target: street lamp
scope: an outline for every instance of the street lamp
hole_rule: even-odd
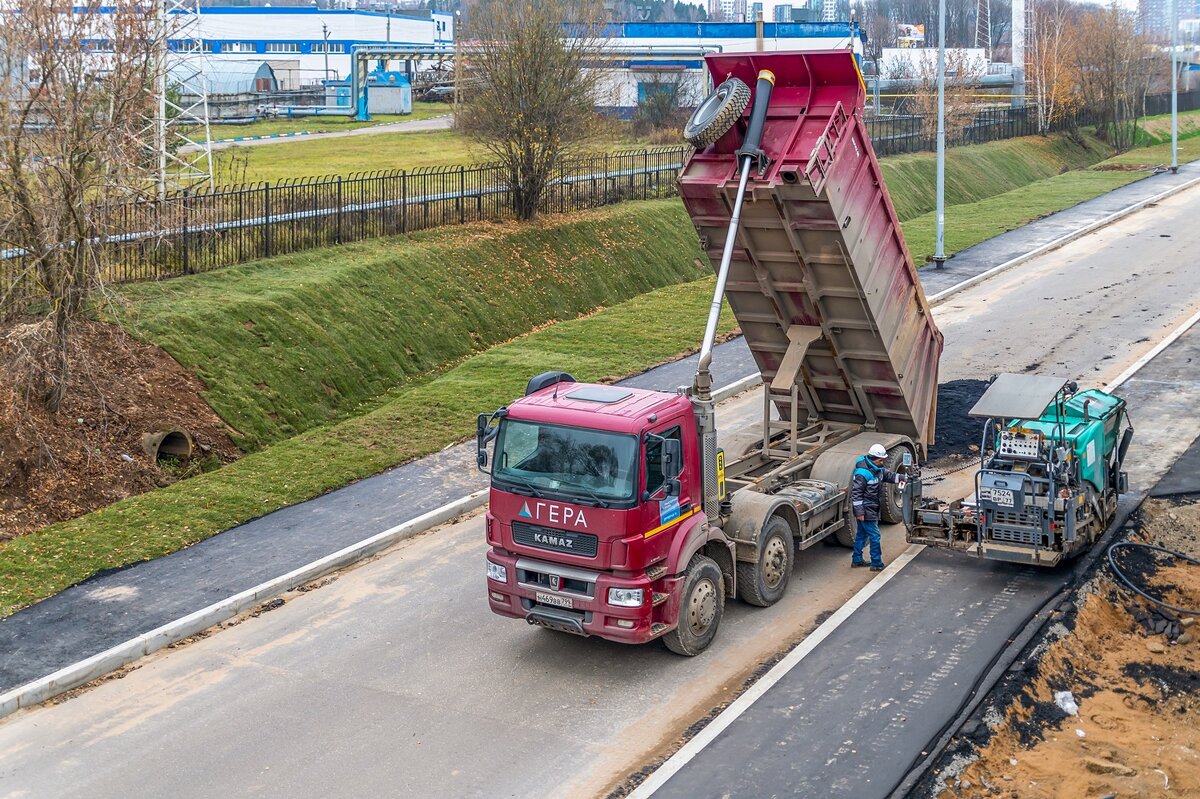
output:
[[[1178,159],[1178,133],[1177,116],[1178,112],[1177,61],[1178,4],[1178,0],[1171,0],[1171,147],[1171,173],[1177,173],[1179,168]]]
[[[944,251],[944,238],[945,126],[945,28],[946,6],[945,0],[939,0],[937,77],[938,85],[936,150],[936,210],[935,214],[936,240],[934,259],[936,269],[941,269],[946,259]]]

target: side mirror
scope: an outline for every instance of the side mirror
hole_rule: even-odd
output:
[[[477,451],[476,456],[477,468],[484,473],[490,473],[487,468],[488,460],[487,445],[497,436],[499,431],[498,420],[507,415],[507,408],[502,408],[490,414],[480,414],[477,418],[477,428],[476,432],[477,442]]]
[[[681,493],[681,484],[679,480],[674,478],[666,480],[664,485],[666,496],[671,497],[678,497]]]
[[[675,439],[664,439],[662,444],[661,467],[663,477],[670,481],[682,474],[682,445],[680,441]]]

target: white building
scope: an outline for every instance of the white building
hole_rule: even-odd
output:
[[[403,46],[454,46],[455,16],[447,12],[435,12],[423,17],[354,10],[323,9],[302,7],[202,7],[198,32],[194,34],[205,51],[223,59],[242,59],[255,62],[268,61],[274,69],[280,88],[290,89],[319,83],[324,78],[346,77],[351,67],[351,47],[356,44],[391,44]]]

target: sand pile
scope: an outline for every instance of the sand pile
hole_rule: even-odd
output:
[[[992,733],[976,761],[946,781],[941,797],[1009,797],[1013,799],[1099,799],[1103,797],[1200,797],[1200,625],[1193,616],[1162,610],[1124,586],[1104,567],[1077,597],[1078,610],[1058,619],[1060,637],[1048,646],[1030,669],[1030,678],[1015,690],[1001,718],[992,719]],[[1148,593],[1176,605],[1200,609],[1200,567],[1135,550],[1117,563]],[[1200,557],[1200,498],[1182,500],[1150,500],[1142,510],[1140,528],[1130,540],[1143,540]]]

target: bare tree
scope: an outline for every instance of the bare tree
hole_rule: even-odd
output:
[[[1161,67],[1157,64],[1149,45],[1135,30],[1133,14],[1114,4],[1107,8],[1087,9],[1078,25],[1078,44],[1076,48],[1076,59],[1082,96],[1086,105],[1099,113],[1097,132],[1117,149],[1123,150],[1133,145],[1136,137],[1136,119],[1143,107],[1146,93]]]
[[[505,167],[513,196],[514,211],[520,219],[530,219],[536,214],[560,160],[591,135],[602,71],[595,66],[603,46],[604,5],[594,0],[484,0],[472,8],[467,73],[477,85],[464,102],[458,120],[459,127],[478,141]]]
[[[6,250],[0,268],[8,277],[0,298],[0,318],[10,317],[18,300],[46,308],[38,320],[16,326],[8,335],[17,354],[8,367],[11,379],[53,413],[62,403],[70,366],[72,324],[105,278],[104,238],[111,233],[109,209],[144,187],[154,165],[140,135],[154,112],[151,90],[158,65],[151,43],[156,27],[154,4],[121,2],[105,7],[97,0],[10,0],[0,13],[0,249]]]
[[[1057,123],[1067,118],[1080,107],[1082,100],[1079,89],[1079,68],[1076,33],[1079,18],[1073,6],[1065,0],[1045,0],[1034,7],[1033,28],[1029,37],[1028,72],[1029,89],[1036,106],[1039,133],[1046,133]]]
[[[959,49],[947,49],[945,56],[945,128],[948,142],[961,140],[966,129],[974,121],[977,102],[973,95],[977,93],[985,68],[982,61],[973,57],[970,51]],[[881,64],[881,75],[893,79],[907,79],[913,83],[910,108],[923,119],[924,135],[931,137],[937,134],[937,51],[934,47],[908,51],[908,57]]]
[[[639,103],[633,120],[635,132],[639,135],[649,135],[653,138],[660,137],[675,143],[679,140],[682,127],[690,111],[698,102],[698,82],[695,75],[680,68],[662,68],[639,74]]]

